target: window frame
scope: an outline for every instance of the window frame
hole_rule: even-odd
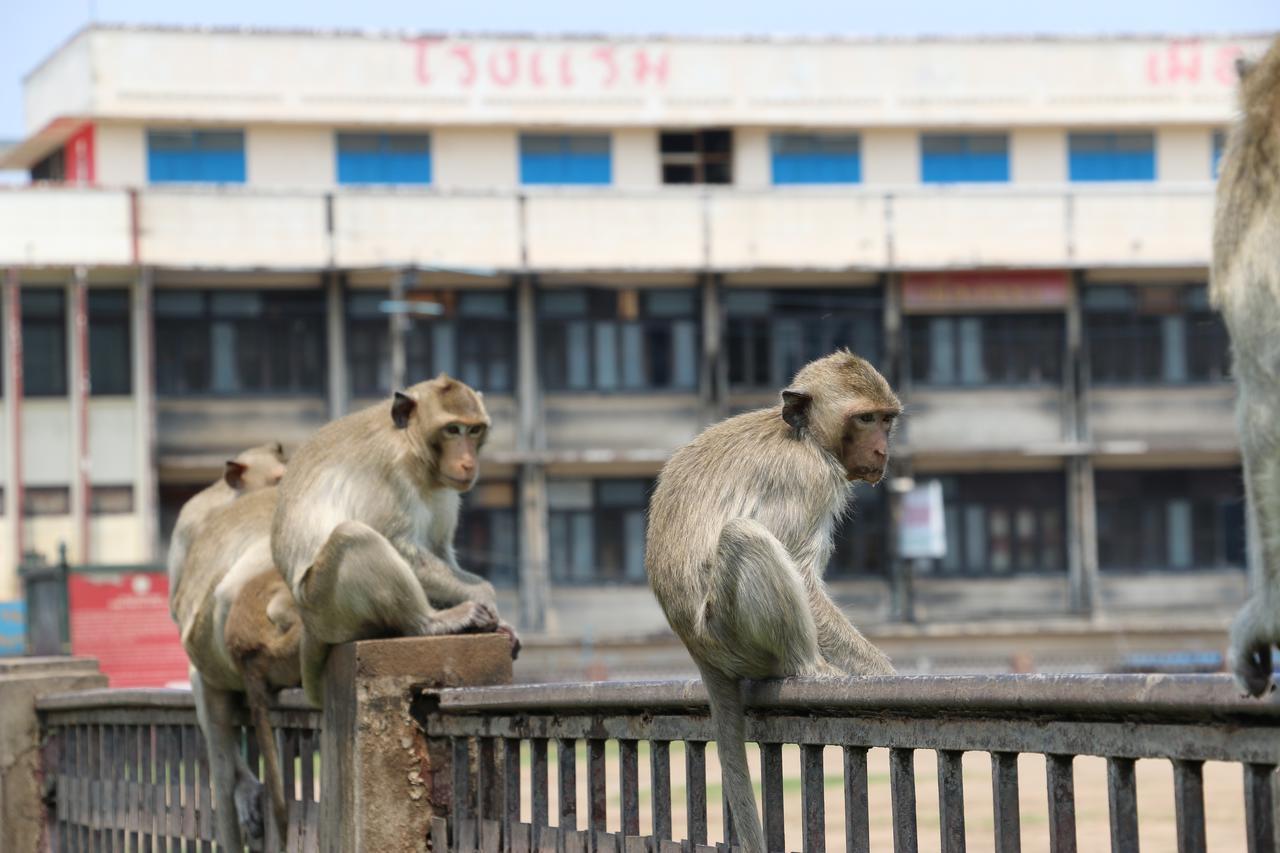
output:
[[[611,133],[550,133],[528,132],[519,134],[518,147],[519,182],[523,186],[611,186],[613,182],[613,139]],[[576,150],[585,147],[600,146],[604,151]],[[545,151],[530,150],[539,147],[554,149]]]
[[[175,184],[243,184],[247,182],[246,132],[238,128],[147,128],[146,133],[147,183],[152,185]],[[167,143],[173,143],[184,138],[189,144],[184,147],[163,147]],[[189,170],[182,174],[159,174],[171,170],[181,172]],[[226,148],[219,148],[218,143],[227,144]]]
[[[1068,182],[1074,183],[1155,182],[1158,177],[1157,141],[1154,131],[1069,131],[1067,140]],[[1126,151],[1123,146],[1144,139],[1149,145],[1138,151]],[[1097,151],[1087,150],[1091,145],[1104,149]],[[1083,145],[1086,150],[1078,150]]]
[[[1089,383],[1095,387],[1131,388],[1138,387],[1173,388],[1217,386],[1232,379],[1229,337],[1221,316],[1207,305],[1207,285],[1200,283],[1160,284],[1108,283],[1086,285],[1081,297],[1084,345]],[[1162,321],[1166,318],[1178,318],[1181,338],[1178,350],[1183,356],[1182,367],[1172,366],[1165,361],[1170,345],[1165,336],[1167,327]],[[1102,291],[1108,291],[1117,299],[1122,296],[1130,302],[1130,308],[1109,308],[1090,305],[1090,299],[1100,303]],[[1143,310],[1143,299],[1153,303],[1178,301],[1180,310],[1162,312]],[[1133,353],[1127,362],[1117,362],[1114,357],[1102,358],[1103,348],[1109,344],[1113,351],[1131,349]],[[1199,362],[1207,366],[1203,371],[1192,371]],[[1103,365],[1113,366],[1109,373],[1103,374]],[[1214,365],[1220,366],[1220,375],[1214,375]],[[1126,371],[1115,369],[1115,365],[1128,366]],[[1145,296],[1147,290],[1160,295]],[[1181,371],[1182,378],[1169,375]]]
[[[1052,389],[1064,387],[1067,369],[1066,334],[1066,314],[1060,311],[1014,312],[972,312],[921,313],[904,315],[905,373],[910,387],[927,390],[975,389]],[[1029,364],[1031,360],[1014,351],[1019,336],[1048,361],[1041,361],[1040,367],[1049,366],[1043,373],[1050,377],[1056,365],[1056,378],[1029,379],[989,378],[992,364],[1004,366]],[[931,378],[929,368],[934,361],[932,324],[936,321],[952,321],[955,327],[951,339],[951,362],[956,368],[951,381]],[[979,362],[983,377],[982,381],[966,381],[962,373],[964,341],[959,331],[963,321],[977,322],[980,333],[977,343]],[[1006,327],[1019,320],[1029,321],[1027,330],[1014,330]],[[993,355],[992,348],[1004,347]],[[919,368],[925,368],[923,378]]]
[[[1011,138],[1008,132],[926,132],[919,135],[920,180],[924,184],[999,184],[1011,182]],[[998,142],[1001,150],[997,152],[974,150]],[[947,148],[955,148],[955,151],[937,150]]]
[[[861,135],[855,132],[784,132],[770,133],[770,152],[771,182],[773,186],[836,185],[862,184],[862,148]],[[827,151],[822,149],[831,147],[848,149],[843,151]],[[801,150],[808,146],[814,150]],[[799,149],[792,152],[788,148]]]
[[[434,164],[431,135],[427,133],[338,131],[334,134],[335,156],[335,179],[339,186],[429,186],[433,183]],[[374,142],[374,151],[344,150],[344,142],[348,148],[361,140]],[[421,150],[395,151],[396,144],[403,146],[413,145]],[[356,175],[363,170],[379,173],[372,176]],[[400,174],[399,169],[408,169],[406,173]]]

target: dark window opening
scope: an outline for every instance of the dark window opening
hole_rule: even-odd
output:
[[[936,572],[942,575],[998,576],[1019,573],[1057,573],[1065,570],[1066,553],[1065,538],[1066,498],[1065,477],[1061,472],[946,475],[937,477],[943,483],[947,554],[932,564]]]
[[[21,292],[23,395],[34,397],[66,395],[68,386],[65,290],[60,289],[27,288]]]
[[[1219,382],[1229,379],[1230,350],[1226,328],[1220,316],[1209,307],[1205,285],[1170,286],[1094,285],[1084,290],[1084,313],[1091,380],[1098,385],[1170,385]]]
[[[1063,378],[1065,337],[1065,317],[1060,314],[1018,315],[996,315],[911,316],[906,323],[910,377],[913,383],[923,386],[981,386],[988,385],[1027,386],[1060,384]]]
[[[683,131],[665,131],[660,134],[660,156],[662,167],[663,184],[732,184],[732,131],[728,129],[707,129]]]
[[[549,558],[553,582],[568,584],[615,583],[637,584],[645,582],[644,547],[648,499],[654,482],[647,479],[602,479],[598,480],[553,480],[548,483],[549,527]]]
[[[132,392],[131,330],[130,298],[127,290],[95,290],[88,293],[89,365],[91,393],[95,395],[126,395]]]

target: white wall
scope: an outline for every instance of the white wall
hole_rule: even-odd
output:
[[[1016,183],[1061,183],[1068,181],[1067,131],[1059,128],[1017,128],[1010,133],[1011,180]]]
[[[1207,181],[1212,179],[1212,128],[1194,125],[1193,127],[1171,127],[1159,128],[1156,132],[1156,179],[1163,182],[1192,181]]]
[[[259,125],[248,128],[246,134],[246,179],[249,184],[259,187],[325,189],[336,185],[335,130],[331,128],[311,127],[296,128],[292,127]]]
[[[146,128],[140,124],[132,124],[106,122],[95,125],[95,176],[98,184],[107,187],[143,186],[147,180]]]
[[[733,170],[734,186],[744,189],[762,189],[771,186],[772,182],[770,148],[770,129],[755,127],[737,128],[734,133]]]
[[[613,185],[619,189],[638,190],[655,188],[661,185],[661,169],[659,153],[659,131],[653,128],[628,128],[615,131],[612,136]]]
[[[914,184],[920,181],[919,133],[913,129],[897,129],[875,130],[869,129],[861,133],[863,182],[867,184]]]
[[[442,189],[480,189],[511,188],[519,184],[517,130],[510,128],[440,128],[432,131],[433,184]]]

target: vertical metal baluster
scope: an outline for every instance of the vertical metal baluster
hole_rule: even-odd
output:
[[[1277,846],[1276,835],[1275,764],[1244,764],[1244,789],[1247,833],[1248,853],[1275,853]]]
[[[452,807],[451,811],[453,848],[458,853],[473,853],[471,843],[475,838],[473,815],[470,802],[471,783],[470,776],[470,739],[466,737],[453,737],[452,742]]]
[[[692,845],[707,845],[707,804],[706,799],[705,742],[697,741],[685,741],[686,773],[687,837]]]
[[[620,762],[621,821],[621,832],[623,836],[639,836],[639,795],[638,772],[638,745],[636,739],[619,740]]]
[[[1020,824],[1018,782],[1017,753],[1003,752],[991,753],[996,853],[1018,853],[1020,849]]]
[[[826,848],[825,833],[825,781],[823,759],[824,744],[803,744],[801,748],[802,760],[801,772],[803,821],[802,842],[804,853],[825,853]]]
[[[539,845],[541,830],[549,825],[548,741],[544,738],[537,738],[530,741],[531,755],[531,802],[532,844],[536,849]]]
[[[870,853],[867,763],[867,749],[863,747],[845,746],[843,752],[845,825],[846,839],[846,853]]]
[[[941,847],[942,853],[965,853],[966,847],[964,809],[963,771],[962,764],[963,752],[956,750],[937,750],[937,754]]]
[[[1108,796],[1110,815],[1111,845],[1113,853],[1139,853],[1138,820],[1135,777],[1135,762],[1133,758],[1113,757],[1108,759]]]
[[[1047,786],[1051,853],[1076,853],[1077,848],[1074,794],[1073,755],[1047,754],[1046,760]]]
[[[505,738],[503,753],[504,796],[502,821],[503,825],[503,845],[506,850],[512,849],[514,834],[520,823],[521,797],[521,741],[516,738]]]
[[[914,770],[914,750],[907,748],[892,748],[890,752],[890,772],[894,849],[896,853],[918,853],[916,805]]]
[[[499,804],[500,790],[497,767],[497,743],[493,737],[478,738],[478,775],[477,794],[478,816],[481,821],[495,821],[501,818],[501,810]]]
[[[761,771],[763,810],[763,826],[767,850],[773,853],[786,850],[785,841],[785,823],[782,757],[782,745],[775,743],[761,743]]]
[[[671,839],[672,828],[671,813],[670,774],[669,741],[651,741],[650,748],[651,792],[653,827],[653,835],[657,843]]]
[[[559,829],[561,833],[577,830],[576,805],[576,740],[563,738],[557,740],[558,751],[559,785]]]
[[[607,831],[607,789],[605,751],[606,742],[601,739],[589,739],[588,744],[588,780],[589,802],[589,827],[592,833]]]
[[[1173,760],[1177,843],[1179,853],[1204,853],[1206,846],[1205,818],[1203,788],[1203,761]]]

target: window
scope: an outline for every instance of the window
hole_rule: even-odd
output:
[[[128,514],[133,512],[133,490],[131,485],[121,485],[119,486],[92,486],[90,497],[90,510],[92,514]]]
[[[762,390],[776,391],[785,386],[803,365],[836,349],[846,347],[874,363],[881,357],[882,299],[879,288],[855,288],[802,290],[780,289],[734,289],[726,290],[725,299],[729,384],[735,391]]]
[[[794,184],[840,184],[861,182],[860,139],[856,134],[773,134],[771,138],[772,158],[772,180],[775,185]]]
[[[1246,561],[1244,487],[1239,469],[1216,470],[1150,471],[1098,471],[1095,475],[1099,567],[1108,570],[1181,570],[1244,566]]]
[[[1226,131],[1222,130],[1215,130],[1212,134],[1211,143],[1212,147],[1211,164],[1211,174],[1215,179],[1219,176],[1221,159],[1225,149],[1226,139]]]
[[[1002,314],[982,316],[913,316],[907,322],[910,374],[913,383],[926,386],[1032,385],[1060,384],[1063,377],[1065,337],[1065,317],[1060,314]]]
[[[1065,565],[1065,477],[1060,473],[1001,473],[942,476],[947,553],[935,566],[942,575],[1001,575],[1022,572],[1061,572]]]
[[[1225,381],[1229,376],[1229,340],[1221,317],[1210,309],[1205,285],[1166,285],[1146,286],[1094,285],[1084,290],[1085,331],[1087,336],[1091,379],[1099,385],[1177,384]]]
[[[127,290],[95,290],[89,290],[88,299],[90,392],[95,395],[126,395],[131,393],[132,381],[130,297]]]
[[[244,183],[246,178],[244,131],[184,130],[151,130],[147,134],[148,154],[148,180],[152,183],[186,182],[209,183]]]
[[[694,391],[698,385],[699,350],[698,293],[692,289],[616,290],[584,289],[547,289],[539,294],[540,334],[544,383],[549,391],[597,392]]]
[[[604,134],[576,135],[522,134],[520,138],[520,175],[522,184],[553,184],[606,185],[612,183],[612,171],[610,137]]]
[[[922,182],[929,183],[974,182],[1008,182],[1010,173],[1007,134],[923,134],[921,138]]]
[[[454,541],[455,553],[460,567],[484,577],[497,586],[514,586],[518,579],[518,530],[516,514],[516,485],[510,481],[482,482],[464,497]]]
[[[430,184],[432,177],[432,164],[429,138],[426,134],[337,133],[337,170],[339,184]]]
[[[416,291],[406,295],[406,301],[430,303],[439,306],[440,315],[411,315],[405,342],[406,382],[410,384],[431,377],[443,371],[486,393],[509,393],[514,390],[516,327],[510,291],[503,290],[477,290],[473,291]],[[384,291],[350,293],[347,298],[347,345],[352,393],[358,396],[381,396],[391,393],[390,357],[391,349],[390,316],[383,306],[390,296]]]
[[[65,486],[28,486],[23,491],[23,515],[27,517],[44,516],[64,516],[70,514],[70,495],[69,488]]]
[[[660,152],[662,167],[662,183],[667,184],[732,184],[732,131],[727,129],[707,129],[691,131],[665,131],[660,134]]]
[[[155,294],[155,322],[157,394],[170,396],[200,394],[231,396],[262,394],[318,394],[324,391],[326,346],[324,296],[317,291],[161,290]]]
[[[42,181],[56,183],[60,183],[66,180],[66,166],[65,148],[59,147],[31,167],[30,177],[33,182]]]
[[[552,580],[558,583],[591,583],[604,582],[645,583],[644,550],[646,510],[653,481],[642,479],[603,479],[599,480],[552,480],[548,482],[549,530],[549,556]]]
[[[1068,137],[1069,161],[1069,176],[1071,181],[1153,181],[1155,177],[1154,135],[1149,132],[1131,133],[1070,133]]]
[[[65,307],[65,292],[61,289],[24,288],[21,293],[23,391],[26,396],[60,396],[67,394],[67,349]]]
[[[887,514],[885,494],[887,490],[874,488],[862,483],[855,485],[855,493],[851,507],[838,523],[833,539],[834,547],[824,576],[828,579],[889,575],[889,563],[887,551]]]

